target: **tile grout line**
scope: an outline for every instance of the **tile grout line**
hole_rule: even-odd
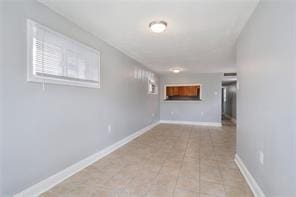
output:
[[[214,149],[215,157],[216,159],[215,160],[217,163],[218,168],[219,172],[219,173],[221,177],[222,184],[225,195],[226,195],[226,190],[223,176],[219,163],[219,162],[216,157],[216,147],[213,141],[212,134],[211,130],[210,132],[210,137],[212,145]]]
[[[157,175],[155,176],[155,180],[157,180],[157,178],[159,175],[162,168],[163,170],[165,158],[162,162],[161,166],[157,172]],[[146,196],[147,196],[151,190],[153,185],[153,182],[149,187],[149,188],[145,194],[143,195]],[[161,149],[167,144],[162,144],[161,146],[162,148]],[[166,138],[168,138],[167,136]]]
[[[129,192],[126,187],[127,187],[127,185],[136,179],[136,176],[132,177],[134,178],[131,178],[131,180],[129,180],[125,187],[124,186],[123,190],[127,191],[128,197],[129,195],[130,197]],[[159,172],[156,173],[158,174],[154,177],[157,177]],[[148,193],[147,191],[145,195],[144,193],[144,196]],[[151,131],[152,129],[147,132],[147,133]],[[147,155],[146,157],[148,157]],[[149,187],[151,187],[150,185]],[[116,197],[118,197],[117,195]],[[160,170],[159,169],[159,171],[160,171]],[[149,192],[149,189],[148,190]]]
[[[195,160],[197,160],[195,164],[197,172],[196,176],[199,176],[194,178],[196,179],[197,180],[196,191],[195,193],[199,196],[200,184],[200,179],[199,181],[200,175],[199,169],[200,167],[200,153],[199,155],[200,147],[200,139],[199,130],[197,130],[198,132],[198,151],[196,151],[196,149],[194,150],[195,154]],[[195,132],[196,127],[194,126],[192,126],[191,129],[191,133],[192,135],[194,131]],[[198,155],[196,155],[197,153],[198,152]]]
[[[198,196],[200,197],[201,193],[201,168],[200,170],[201,166],[201,132],[199,127],[198,129],[198,138],[199,136],[198,140],[199,138],[198,143],[199,141],[198,146],[199,146],[198,149],[199,147],[198,152],[199,153],[198,156],[199,157],[198,160],[199,164],[198,165],[198,176],[199,186],[198,190],[199,190]]]
[[[187,137],[187,142],[184,154],[183,153],[182,165],[180,165],[181,167],[180,166],[179,170],[175,184],[175,185],[172,196],[174,196],[176,190],[177,184],[179,180],[180,175],[182,167],[183,167],[185,155],[187,150],[189,141],[189,137]],[[190,129],[191,131],[191,127],[190,125]],[[183,127],[183,129],[185,128],[187,127]]]
[[[196,193],[198,197],[200,196],[199,192],[200,194],[200,137],[199,130],[197,130],[198,132],[198,151],[195,150],[195,154],[197,153],[199,154],[195,156],[197,160],[196,162],[197,168],[196,166],[197,173],[196,178],[197,182],[196,189],[197,193]],[[195,131],[196,127],[194,126],[192,126],[192,130],[194,129]]]

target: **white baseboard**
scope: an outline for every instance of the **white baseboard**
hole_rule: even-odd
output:
[[[209,126],[222,126],[222,124],[218,122],[203,122],[187,121],[183,121],[167,120],[160,120],[160,123],[172,124],[176,124],[191,125]]]
[[[102,158],[116,150],[134,139],[148,131],[160,123],[158,122],[155,123],[150,125],[136,132],[131,135],[100,151],[74,164],[42,181],[36,184],[17,194],[13,196],[16,197],[36,197],[52,188],[66,179],[85,168]]]
[[[235,163],[236,163],[245,179],[253,193],[255,197],[265,197],[265,195],[264,193],[251,174],[239,156],[236,154],[234,159]]]

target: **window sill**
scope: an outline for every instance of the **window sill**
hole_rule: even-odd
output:
[[[177,100],[167,99],[162,100],[165,101],[171,101],[176,102],[174,101],[181,102],[193,102],[191,101],[195,102],[202,101],[202,99],[197,99],[185,100],[179,99],[181,100],[175,99]]]
[[[93,83],[78,81],[54,78],[39,77],[34,75],[29,75],[27,81],[30,82],[40,83],[51,84],[59,85],[76,86],[80,87],[95,88],[100,88],[100,84],[98,83]]]

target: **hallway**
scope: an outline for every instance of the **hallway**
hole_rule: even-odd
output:
[[[233,160],[235,152],[236,137],[235,128],[232,124],[227,123],[222,127],[211,127],[165,124],[160,124],[136,139],[75,175],[60,184],[41,196],[46,197],[69,196],[136,196],[177,196],[184,197],[189,196],[212,197],[216,196],[243,197],[252,196],[252,194]]]

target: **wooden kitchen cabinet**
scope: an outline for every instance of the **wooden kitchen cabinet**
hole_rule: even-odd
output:
[[[166,89],[166,98],[168,98],[168,100],[178,100],[178,98],[183,98],[179,100],[185,99],[183,100],[199,100],[200,98],[200,87],[199,85],[183,86],[179,85],[181,86],[167,86]],[[190,99],[191,98],[193,99]]]
[[[179,94],[179,87],[166,87],[166,90],[167,96],[178,96]]]

